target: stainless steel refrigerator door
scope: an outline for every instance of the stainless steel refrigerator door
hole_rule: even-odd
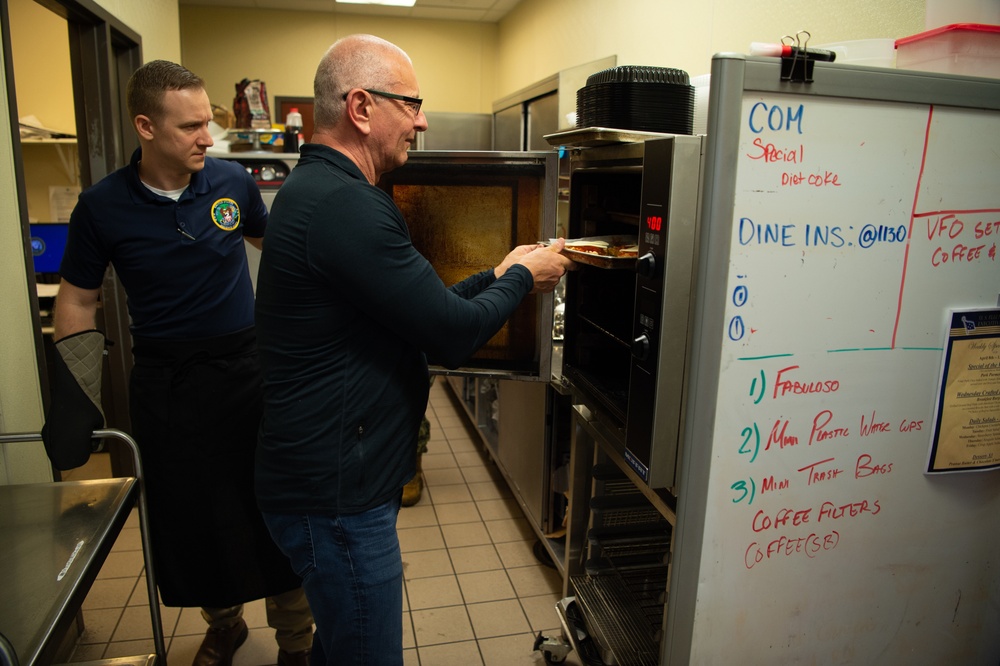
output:
[[[491,114],[477,113],[425,112],[429,129],[417,134],[416,150],[466,150],[489,151],[492,147],[493,118]]]
[[[548,150],[553,149],[544,136],[557,132],[559,128],[559,98],[557,92],[529,101],[526,105],[527,128],[526,135],[526,150]]]
[[[493,149],[500,151],[518,151],[524,148],[524,107],[520,104],[495,112],[493,118]]]

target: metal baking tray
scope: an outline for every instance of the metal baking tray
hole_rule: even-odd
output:
[[[551,146],[580,147],[593,147],[623,143],[636,143],[651,139],[664,137],[670,135],[665,133],[597,127],[571,129],[543,136]]]
[[[637,257],[619,257],[599,255],[574,250],[567,247],[560,253],[576,262],[606,269],[623,269],[634,270]],[[586,237],[574,239],[567,239],[567,242],[586,241],[604,241],[610,246],[628,246],[637,244],[637,237],[613,235],[611,236],[604,236]]]

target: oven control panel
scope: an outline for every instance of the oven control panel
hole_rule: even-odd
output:
[[[280,162],[265,162],[260,164],[250,165],[245,165],[247,172],[251,174],[258,183],[271,183],[284,181],[287,177],[289,173],[287,166]]]
[[[696,238],[698,198],[698,175],[700,171],[700,142],[695,137],[677,137],[645,142],[643,160],[643,185],[639,216],[639,255],[632,325],[632,354],[629,386],[625,460],[639,476],[653,487],[668,488],[674,485],[681,416]]]

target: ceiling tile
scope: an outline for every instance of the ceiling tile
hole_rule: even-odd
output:
[[[337,3],[333,0],[178,0],[180,5],[257,9],[278,9],[294,11],[309,11],[343,13],[378,16],[483,22],[494,23],[503,18],[521,0],[418,0],[414,8],[393,7],[378,5],[365,5]]]
[[[477,22],[481,21],[486,12],[484,9],[471,9],[452,7],[429,6],[417,5],[413,10],[412,16],[415,18],[443,20],[453,20]]]
[[[417,0],[416,7],[421,9],[426,8],[448,8],[480,10],[486,10],[492,8],[497,0]]]
[[[375,5],[366,5],[346,3],[336,3],[334,13],[340,13],[364,15],[378,16],[401,17],[405,18],[411,16],[412,8]]]
[[[196,5],[216,7],[248,8],[252,9],[257,7],[254,0],[179,0],[179,5]]]
[[[295,11],[332,12],[334,7],[334,0],[255,0],[257,7],[264,9],[277,9]]]

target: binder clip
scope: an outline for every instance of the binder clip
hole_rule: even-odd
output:
[[[814,59],[810,57],[807,47],[810,36],[809,31],[801,30],[793,37],[789,35],[782,36],[781,45],[790,47],[788,55],[783,55],[781,59],[781,80],[799,83],[813,83]]]

